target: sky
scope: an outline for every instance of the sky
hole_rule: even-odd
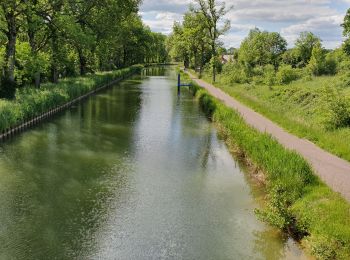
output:
[[[225,18],[231,21],[231,29],[221,39],[226,47],[239,47],[240,43],[247,35],[250,29],[257,28],[264,30],[278,32],[287,40],[289,47],[293,47],[295,41],[300,33],[304,31],[311,31],[322,39],[324,47],[332,49],[340,46],[343,40],[341,24],[347,11],[350,7],[350,0],[248,0],[225,0],[226,6],[233,6],[233,9],[227,14]],[[160,32],[167,34],[171,33],[172,27],[174,21],[182,21],[183,14],[188,10],[189,4],[194,3],[194,0],[143,0],[140,10],[144,23],[148,25],[153,31]]]

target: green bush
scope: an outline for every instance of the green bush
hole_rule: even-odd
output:
[[[273,65],[268,65],[264,67],[264,78],[263,83],[269,86],[271,86],[275,84],[276,82],[276,74],[275,69]]]
[[[337,72],[337,63],[335,59],[330,55],[327,55],[325,60],[324,67],[324,74],[329,75],[335,75]]]
[[[300,78],[301,78],[301,73],[299,69],[292,68],[292,66],[288,65],[281,65],[276,75],[276,77],[277,83],[282,84],[288,84]]]
[[[326,86],[323,92],[323,97],[324,103],[322,103],[320,108],[322,111],[325,126],[329,129],[334,129],[344,127],[350,127],[350,98],[341,94],[338,89],[332,86]]]
[[[222,74],[223,74],[225,79],[227,79],[228,83],[248,83],[250,80],[250,73],[251,75],[249,68],[248,68],[243,65],[239,63],[228,63],[224,65],[223,68]]]

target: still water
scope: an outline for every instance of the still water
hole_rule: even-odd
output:
[[[259,191],[247,178],[244,171],[230,154],[223,141],[218,138],[215,126],[208,121],[188,91],[184,90],[180,99],[177,95],[175,70],[171,68],[153,68],[144,71],[142,76],[137,76],[95,96],[1,146],[0,155],[0,259],[300,259],[304,256],[295,243],[257,220],[253,210],[258,207],[257,198]]]

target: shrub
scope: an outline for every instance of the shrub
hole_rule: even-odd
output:
[[[264,78],[263,83],[269,86],[271,86],[275,84],[276,80],[276,74],[275,69],[273,65],[268,65],[264,67]]]
[[[310,72],[313,75],[318,76],[323,74],[324,72],[325,62],[325,58],[324,51],[322,47],[320,42],[317,42],[313,48],[312,49],[312,54],[309,62],[307,66],[307,68]]]
[[[282,65],[279,69],[276,75],[276,79],[277,83],[282,84],[289,84],[289,83],[298,79],[301,77],[301,74],[299,69],[295,69],[291,67],[293,66],[287,65]]]
[[[324,64],[324,73],[328,75],[335,75],[337,72],[337,63],[335,59],[330,55],[327,55]]]
[[[321,104],[321,109],[324,115],[324,122],[325,126],[329,129],[333,129],[350,126],[350,101],[349,97],[347,97],[341,94],[338,89],[332,86],[326,86],[323,92],[324,103]]]
[[[223,72],[224,78],[226,78],[229,82],[227,83],[245,83],[249,82],[250,76],[250,72],[249,68],[248,68],[243,65],[239,63],[228,63],[223,66]]]

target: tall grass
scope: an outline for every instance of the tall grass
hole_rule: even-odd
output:
[[[269,135],[261,133],[247,124],[237,112],[221,103],[197,86],[195,85],[196,95],[204,111],[219,125],[228,144],[241,150],[250,161],[265,173],[266,180],[267,204],[266,208],[256,212],[261,219],[295,236],[309,252],[319,259],[350,259],[350,205],[338,194],[332,191],[314,175],[312,169],[304,159],[296,153],[285,148]]]
[[[10,101],[6,100],[0,100],[0,131],[5,130],[21,122],[45,112],[51,109],[64,104],[95,89],[96,88],[120,78],[140,70],[142,66],[133,66],[124,69],[108,72],[101,72],[83,77],[69,78],[63,79],[57,84],[48,83],[42,85],[41,89],[29,87],[18,89],[14,100]]]

